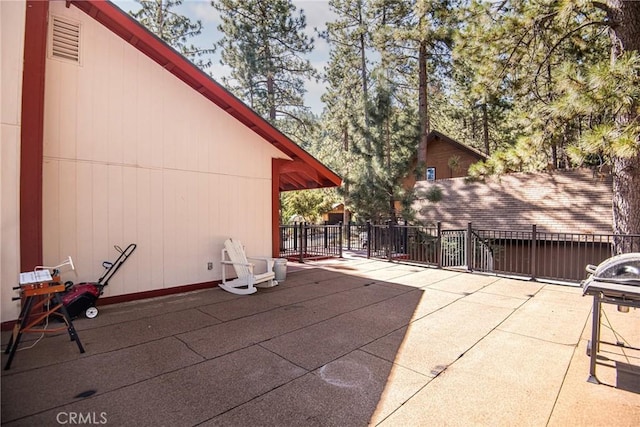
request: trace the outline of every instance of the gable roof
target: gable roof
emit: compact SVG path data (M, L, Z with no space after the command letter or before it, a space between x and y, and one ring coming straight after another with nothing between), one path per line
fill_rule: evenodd
M478 161L482 160L486 160L487 156L474 148L468 146L455 140L436 130L432 130L427 134L426 149L423 143L418 146L418 150L412 154L408 164L408 172L402 182L402 187L406 190L413 188L418 180L424 180L426 177L419 178L417 168L419 163L420 153L424 154L424 158L429 166L436 166L429 160L433 160L429 155L429 147L434 145L431 142L439 140L456 148L459 150L470 154L471 158L475 157Z
M589 168L535 173L515 173L489 178L484 181L466 182L465 178L456 178L440 180L432 183L424 181L418 182L415 187L419 200L414 203L420 221L424 223L435 223L440 221L445 229L465 229L468 222L472 222L474 228L504 230L529 231L534 223L539 231L590 234L612 234L612 179L610 175L600 176ZM425 200L424 194L431 186L438 186L442 191L442 201L435 203Z
M112 3L108 1L86 0L67 1L87 14L188 85L215 104L291 158L293 161L285 163L280 169L280 191L340 186L341 178L278 130L200 69Z
M433 140L441 140L462 150L467 152L473 156L477 157L479 161L487 158L486 154L472 147L462 143L436 130L432 130L427 136L427 150L428 152L429 143Z

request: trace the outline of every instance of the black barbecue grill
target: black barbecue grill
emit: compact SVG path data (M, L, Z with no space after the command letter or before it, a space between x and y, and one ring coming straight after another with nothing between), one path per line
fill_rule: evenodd
M592 295L594 299L593 310L592 337L588 347L587 353L590 357L590 371L588 382L599 383L596 377L597 354L600 348L600 344L625 345L618 343L607 343L600 340L601 314L601 307L602 303L617 305L620 311L628 311L629 307L640 308L640 253L629 253L609 258L597 266L589 265L585 268L590 275L588 279L583 282L583 295ZM624 346L636 350L640 349Z

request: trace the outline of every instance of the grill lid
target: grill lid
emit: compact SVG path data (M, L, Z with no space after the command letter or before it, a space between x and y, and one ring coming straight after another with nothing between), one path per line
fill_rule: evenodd
M640 253L629 253L612 257L604 261L597 266L589 265L585 268L590 274L589 278L582 283L583 289L583 294L589 294L593 295L600 294L607 297L636 300L640 300Z
M618 255L605 260L596 267L592 265L587 265L586 271L592 274L592 279L596 280L605 279L627 279L621 281L628 282L631 278L640 281L640 253L628 253L626 254Z

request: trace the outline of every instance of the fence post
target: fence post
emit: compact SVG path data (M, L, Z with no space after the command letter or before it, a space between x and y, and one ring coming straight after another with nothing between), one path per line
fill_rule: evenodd
M367 220L366 225L367 223L367 259L371 258L371 254L372 234L372 229L370 220Z
M324 231L323 235L324 245L324 249L327 249L328 247L328 225L329 225L328 221L324 221L324 225L323 229Z
M408 223L406 219L405 218L402 236L403 241L402 244L403 254L407 255L409 254L408 239Z
M300 234L299 257L299 261L300 263L304 263L304 253L306 244L307 236L306 237L307 232L307 228L304 222L300 222L300 231L299 236Z
M472 224L473 223L469 222L467 228L466 249L465 247L466 257L467 269L469 272L473 271L473 267L472 263L473 261L473 257L472 250L473 252Z
M339 257L342 258L343 256L343 224L341 220L339 223L339 243L338 241L339 247Z
M531 280L536 282L537 270L537 226L534 224L532 227L531 256L530 262L531 264Z
M437 268L442 268L442 250L441 246L442 244L442 225L440 221L438 221L437 224L436 248L436 256Z
M350 220L344 225L346 225L346 229L347 249L350 250L351 250L351 229L352 221Z
M392 263L393 257L393 244L395 240L395 229L391 220L387 220L388 238L388 261Z

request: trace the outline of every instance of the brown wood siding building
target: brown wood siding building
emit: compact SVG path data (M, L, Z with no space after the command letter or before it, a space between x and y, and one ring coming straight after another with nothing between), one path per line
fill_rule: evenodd
M334 225L339 223L344 220L344 204L340 203L333 206L332 210L322 215L322 220L327 224Z
M411 173L405 178L404 187L408 189L413 187L417 181L438 180L467 176L470 165L479 161L487 159L483 153L465 145L437 131L431 131L427 137L426 170L418 177L416 173ZM449 166L449 162L453 157L457 158L458 167L453 169ZM417 163L417 158L412 162L411 171L415 170Z
M428 137L426 158L427 176L422 177L422 180L428 179L429 172L431 169L436 173L432 176L434 180L461 177L467 176L470 165L486 158L485 155L474 149L458 142L436 131L432 131ZM455 168L450 167L449 163L452 158L456 158L458 166Z

